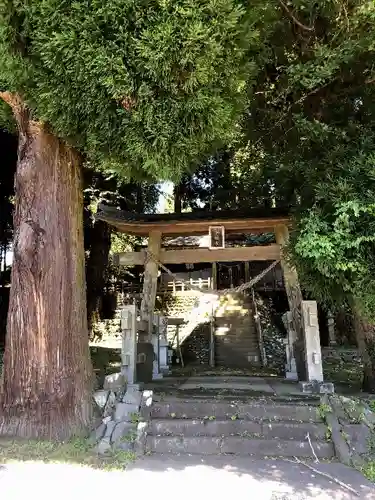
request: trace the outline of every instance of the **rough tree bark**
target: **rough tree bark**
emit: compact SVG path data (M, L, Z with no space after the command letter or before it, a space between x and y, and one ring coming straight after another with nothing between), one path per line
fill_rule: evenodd
M359 309L354 305L353 309L355 330L358 349L361 355L363 364L363 371L362 388L364 392L375 393L375 325L367 321L362 316Z
M0 97L11 106L18 126L19 137L17 169L15 179L14 240L13 248L14 254L3 373L0 397L0 433L30 438L66 439L87 429L92 419L91 391L92 387L92 370L89 352L86 311L85 274L83 238L83 206L80 162L77 153L46 130L43 124L32 121L26 107L19 96L3 92Z

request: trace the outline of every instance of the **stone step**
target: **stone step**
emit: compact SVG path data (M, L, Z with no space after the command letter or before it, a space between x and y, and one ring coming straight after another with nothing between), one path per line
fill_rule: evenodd
M229 420L175 419L153 419L150 424L149 433L154 436L177 436L194 437L198 436L219 437L229 436L258 437L269 439L277 438L281 439L298 440L304 440L308 433L311 440L324 440L326 435L327 430L325 425L321 424L305 422L301 423L297 422L283 422L267 421L259 422L251 420L241 420L243 419Z
M270 439L259 439L236 437L207 437L209 436L194 437L172 436L174 437L160 436L162 437L148 435L146 443L146 451L151 453L164 454L180 454L182 453L200 455L209 455L228 454L240 456L279 457L284 457L315 458L308 440L301 441ZM331 458L335 457L332 443L328 442L320 442L312 441L311 443L315 453L318 458Z
M167 402L155 402L152 409L152 418L174 418L209 419L210 417L218 419L231 419L237 418L247 420L293 421L312 422L322 422L315 406L292 403L293 404L267 403L220 402L212 401L184 401L176 400Z

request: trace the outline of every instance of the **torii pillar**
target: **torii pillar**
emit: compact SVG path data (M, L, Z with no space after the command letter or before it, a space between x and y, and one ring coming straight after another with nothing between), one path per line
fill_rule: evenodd
M292 348L292 354L296 361L298 378L302 383L301 387L304 392L326 391L330 392L333 390L330 383L325 387L323 383L323 373L318 320L317 305L315 301L304 301L302 295L298 278L297 270L284 257L285 246L289 240L289 233L287 225L279 225L275 229L276 242L280 245L281 265L283 270L285 285L290 311L288 318L290 318L289 339L292 337L290 344Z
M153 231L149 233L148 250L151 255L147 255L144 272L143 293L140 311L141 321L141 332L139 335L139 342L152 342L153 318L157 289L158 268L158 264L152 257L158 258L160 253L162 232L158 231Z
M288 341L291 358L295 360L297 374L299 380L306 380L306 362L304 354L304 336L302 316L302 303L303 299L298 277L297 270L289 263L285 257L285 247L289 241L289 231L287 225L279 225L275 227L276 243L280 245L280 261L283 272L285 288L288 300L289 307L288 322Z

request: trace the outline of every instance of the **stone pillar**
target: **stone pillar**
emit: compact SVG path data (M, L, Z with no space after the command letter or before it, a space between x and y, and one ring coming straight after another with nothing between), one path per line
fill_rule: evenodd
M121 353L122 374L126 377L127 382L130 386L136 382L137 345L137 311L135 305L127 305L122 307L121 314L122 346Z
M336 346L335 326L335 322L334 315L331 313L333 312L329 312L327 316L328 329L329 337L329 346Z
M168 318L164 316L160 316L159 327L159 371L164 374L168 374L170 371L168 361L168 355L169 345L167 337Z
M161 315L157 314L154 314L153 321L154 328L154 332L152 336L152 342L154 350L153 373L152 379L155 380L163 378L163 374L161 370L160 358L161 342L165 335L163 330L165 322L165 318Z
M209 359L209 363L210 367L215 367L215 320L216 308L214 302L215 300L214 295L217 290L218 281L217 280L217 264L215 261L212 265L212 279L211 288L213 295L211 303L211 307L210 330L210 338Z
M292 315L290 310L283 315L283 319L284 325L287 331L287 337L285 342L286 346L286 366L285 364L286 379L291 380L298 380L298 376L297 372L295 355L294 350L294 345L297 340L297 335L293 327Z
M307 382L314 382L323 383L323 371L321 350L318 320L317 303L314 301L302 301L302 314L304 331L305 361Z

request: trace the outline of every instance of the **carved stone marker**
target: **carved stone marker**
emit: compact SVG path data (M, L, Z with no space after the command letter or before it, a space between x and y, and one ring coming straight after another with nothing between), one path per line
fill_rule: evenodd
M283 322L285 327L287 331L287 338L285 339L286 351L286 363L285 367L286 379L291 380L298 380L298 376L297 372L295 356L294 351L294 345L297 339L297 335L293 327L292 313L289 311L283 315Z
M137 311L135 305L127 305L122 307L121 314L122 346L121 353L122 374L125 376L128 384L134 384L136 381L136 367L137 345Z
M302 301L302 312L304 335L304 346L306 370L306 377L308 382L316 382L323 383L323 371L321 350L317 308L317 303L314 301Z
M153 380L163 379L163 374L160 369L160 340L162 333L163 321L164 317L159 314L154 314L153 319L154 329L153 327L152 341L154 352L153 369L152 376Z
M334 346L336 345L335 326L335 320L334 315L330 312L329 311L327 321L329 336L329 344L330 346Z

